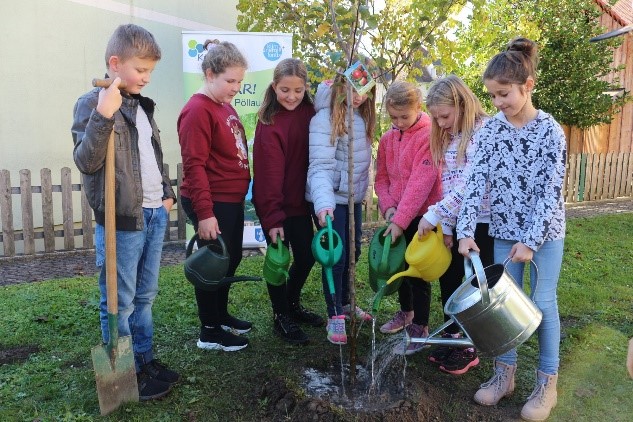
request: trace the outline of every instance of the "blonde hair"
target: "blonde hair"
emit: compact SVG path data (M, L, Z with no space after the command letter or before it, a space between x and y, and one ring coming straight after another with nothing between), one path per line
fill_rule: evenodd
M398 108L412 107L421 105L422 101L422 95L420 89L412 83L403 81L396 81L388 88L383 101L386 106Z
M278 63L274 70L272 83L267 87L262 104L258 111L258 117L260 122L267 125L272 124L274 115L278 113L281 107L277 99L277 96L273 88L273 84L278 84L285 76L295 76L300 78L307 84L308 78L306 66L301 60L294 58L287 58ZM306 88L302 101L303 103L312 104L312 100Z
M240 67L246 69L248 66L247 62L244 56L236 46L229 42L221 42L216 39L211 40L205 40L204 47L207 52L201 65L203 73L206 75L206 70L209 69L212 73L216 75L224 73L229 67Z
M346 135L348 132L348 125L346 117L347 109L347 82L346 77L342 74L337 74L331 87L330 114L332 125L332 129L330 141L333 146L337 137ZM369 143L372 142L375 130L376 118L375 104L376 96L376 86L374 85L371 90L367 93L368 97L358 109L359 113L364 121L366 136Z
M117 27L110 38L106 48L105 57L106 67L108 67L110 57L117 56L121 62L134 57L156 61L161 60L161 50L152 34L142 27L132 24L125 24Z
M517 84L521 85L525 83L528 77L532 77L536 82L536 73L538 62L538 49L535 42L526 38L519 37L510 41L505 50L495 55L489 62L483 76L483 80L494 80L502 84Z
M478 121L487 116L478 99L466 84L458 76L450 75L435 81L430 87L426 99L426 107L442 106L455 107L455 118L451 133L461 135L457 151L457 161L461 163L465 161L466 150ZM436 119L431 116L432 126L431 130L430 145L433 160L436 165L440 165L444 161L444 157L451 139L451 134L439 126Z

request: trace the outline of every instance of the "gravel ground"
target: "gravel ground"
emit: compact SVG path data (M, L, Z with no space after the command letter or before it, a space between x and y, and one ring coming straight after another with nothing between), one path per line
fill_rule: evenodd
M0 286L13 284L34 282L58 278L63 278L86 275L91 276L97 273L98 269L95 265L95 257L94 250L80 250L82 251L59 252L47 254L39 254L35 256L21 256L9 258L0 258ZM567 218L581 218L604 214L625 213L633 213L633 198L621 198L619 199L578 203L567 205ZM184 262L185 254L183 241L165 243L163 250L161 265L173 265ZM248 249L244 251L244 256L249 256L261 254L259 249ZM367 242L375 229L366 229L363 234L363 241Z

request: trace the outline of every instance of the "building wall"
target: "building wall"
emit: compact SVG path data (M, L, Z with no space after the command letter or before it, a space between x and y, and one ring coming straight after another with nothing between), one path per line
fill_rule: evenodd
M0 168L11 171L11 186L19 185L18 170L32 169L33 185L39 185L39 169L47 167L53 170L53 184L60 183L59 169L65 166L70 167L75 175L72 182L79 183L79 177L72 159L73 142L70 133L73 107L78 96L91 89L91 80L105 74L105 47L112 32L119 24L132 23L140 25L152 32L162 49L163 57L153 73L151 84L142 92L157 102L156 118L162 133L166 162L174 169L180 158L176 129L176 119L184 103L182 73L181 30L235 30L237 18L236 0L85 0L5 0L0 3L0 58L2 65L0 72L0 90L3 98L0 104Z

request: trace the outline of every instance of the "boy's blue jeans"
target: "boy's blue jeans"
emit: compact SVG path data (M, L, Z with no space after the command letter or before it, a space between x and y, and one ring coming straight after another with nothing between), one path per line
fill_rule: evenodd
M557 302L557 287L562 263L564 240L546 241L532 257L538 268L538 284L533 299L535 304L544 314L540 325L537 330L539 347L539 358L538 369L547 374L553 375L558 373L559 361L560 331L560 321ZM529 264L508 262L506 269L522 288L524 269L525 265L530 265L530 290L534 292L536 276L536 272L533 265ZM515 241L494 239L494 261L501 263L507 258ZM513 349L495 359L506 364L513 365L517 362L517 349Z
M142 231L116 231L118 318L119 337L131 335L137 371L140 371L140 366L153 360L152 344L153 334L152 305L158 290L158 279L163 242L168 218L167 210L162 206L158 208L143 208L145 224ZM100 318L103 342L107 344L109 337L107 316L106 289L105 246L105 227L97 224L95 231L95 241L97 253L97 265L101 267L99 285L101 294L100 307Z

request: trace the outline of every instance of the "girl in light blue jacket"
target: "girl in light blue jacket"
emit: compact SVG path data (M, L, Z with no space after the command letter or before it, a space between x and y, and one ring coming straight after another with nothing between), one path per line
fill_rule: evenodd
M356 260L360 257L362 213L361 203L368 187L369 171L371 160L371 145L375 128L375 87L366 95L353 94L354 126L354 153L353 192L349 193L348 172L348 128L346 94L348 81L340 73L335 79L322 82L318 87L315 102L316 114L310 122L309 151L309 163L306 192L306 199L312 203L318 222L322 226L326 226L326 215L330 216L334 230L341 236L344 249L342 259L332 268L335 291L335 300L331 297L325 274L322 274L323 286L328 313L327 336L329 341L335 344L346 344L345 317L351 313L349 302L349 279L348 266L349 246L348 235L349 231L348 196L353 193L354 203L355 255ZM356 306L355 315L364 320L370 320L372 316Z

